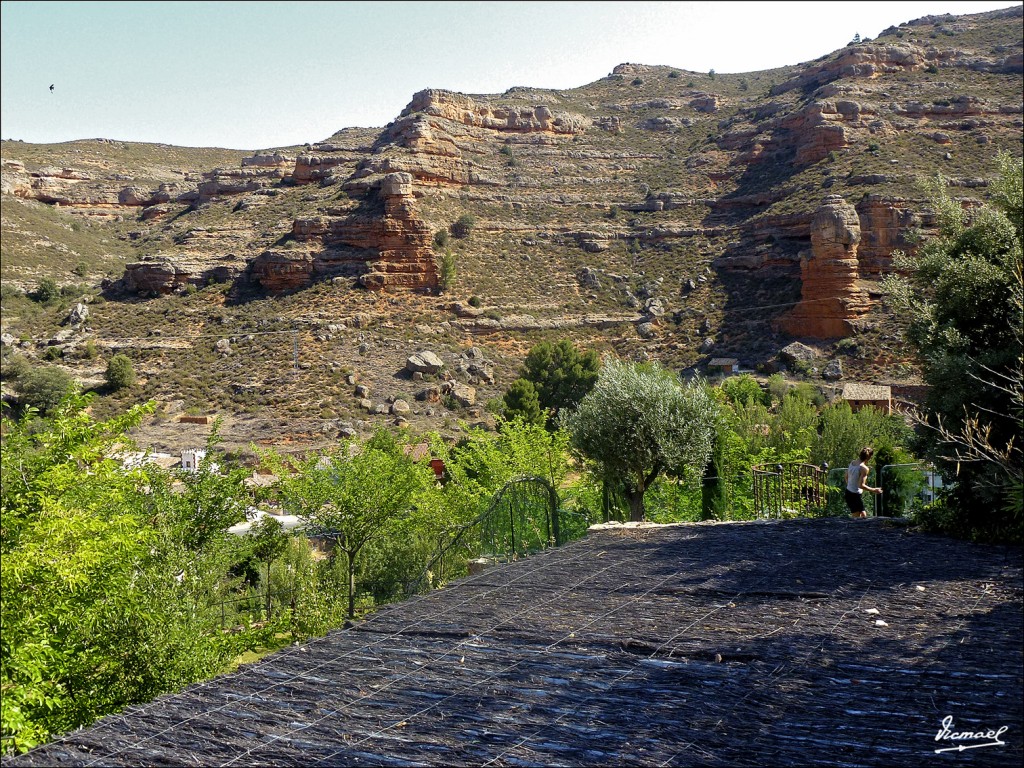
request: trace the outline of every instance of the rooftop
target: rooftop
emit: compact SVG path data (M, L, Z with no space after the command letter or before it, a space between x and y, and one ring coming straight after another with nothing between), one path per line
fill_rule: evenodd
M843 386L842 399L847 400L870 401L887 401L891 399L891 387L887 385L877 385L858 383L848 383Z
M1024 755L1022 549L979 545L917 533L885 520L843 518L654 526L618 526L592 531L582 540L457 581L443 589L380 610L356 626L278 652L232 673L135 707L9 761L10 766L92 765L582 765L750 765L919 766L938 757L936 750L981 742L936 739L948 717L954 732L1007 729L998 744L966 753L991 765L1019 766Z

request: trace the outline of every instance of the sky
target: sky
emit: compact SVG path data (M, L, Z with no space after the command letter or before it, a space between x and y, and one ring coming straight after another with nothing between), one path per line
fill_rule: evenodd
M346 127L382 127L396 118L418 90L435 87L470 94L499 94L514 86L568 90L599 80L623 62L670 66L695 72L748 73L811 61L845 46L855 35L874 39L883 29L927 15L976 13L1019 5L1019 0L987 1L761 2L526 2L163 2L0 2L0 138L42 143L98 138L200 147L258 150L317 142Z

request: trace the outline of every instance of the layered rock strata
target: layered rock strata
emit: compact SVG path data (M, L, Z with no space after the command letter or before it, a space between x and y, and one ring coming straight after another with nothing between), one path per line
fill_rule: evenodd
M377 214L357 210L346 214L295 219L292 232L293 247L267 250L255 259L251 266L251 277L268 291L277 292L303 287L316 280L339 276L357 276L360 284L374 290L397 288L417 290L431 290L437 287L438 277L431 241L431 229L416 213L412 175L405 173L391 173L380 179L377 195L383 210Z
M779 321L779 327L793 336L824 339L850 336L854 331L854 321L870 310L869 296L859 285L858 247L861 240L861 230L857 209L838 195L830 195L816 212L811 222L811 252L801 255L802 298L799 304Z

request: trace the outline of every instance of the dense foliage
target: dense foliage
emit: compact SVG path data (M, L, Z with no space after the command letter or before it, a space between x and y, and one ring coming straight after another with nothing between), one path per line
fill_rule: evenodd
M885 282L889 298L910 320L905 336L919 356L930 392L922 422L930 456L948 477L957 477L946 510L936 519L940 527L960 535L1021 541L1024 525L1024 455L1021 450L1024 358L1024 281L1022 275L1023 205L1021 157L999 156L1000 174L990 204L968 209L950 196L941 178L929 187L940 228L939 234L922 245L914 258L898 257L895 264L907 272L907 277L892 276Z
M525 359L519 378L511 386L505 397L505 416L510 419L519 417L533 420L532 404L535 397L542 415L550 429L556 428L558 415L561 410L576 407L596 382L600 366L600 359L594 350L579 350L569 339L563 339L556 343L543 342L531 348Z
M107 365L105 373L105 377L107 384L112 390L117 391L131 386L135 383L136 377L133 365L130 359L122 353L118 353L111 357Z
M621 484L629 503L631 521L644 520L644 494L663 472L679 476L688 467L702 469L710 455L715 418L714 404L703 387L695 385L682 387L675 376L654 364L632 364L607 359L593 388L564 420L572 444L581 456L593 463L601 476Z

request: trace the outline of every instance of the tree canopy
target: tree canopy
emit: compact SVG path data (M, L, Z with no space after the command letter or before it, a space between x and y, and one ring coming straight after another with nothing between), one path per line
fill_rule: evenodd
M600 474L622 483L630 506L631 520L644 520L644 494L662 473L679 475L688 467L700 472L710 456L716 420L716 406L703 386L692 384L683 387L674 375L655 364L636 364L609 359L604 362L594 387L564 419L572 446L584 457L596 465Z
M1020 538L1024 503L1021 440L1023 403L1021 377L1024 366L1024 279L1022 275L1022 160L1002 153L998 158L999 172L990 203L972 208L951 197L944 181L938 178L928 187L939 225L939 234L924 243L914 258L899 254L894 262L907 276L889 276L884 283L890 301L910 319L905 336L917 353L930 388L924 425L931 456L949 478L958 477L953 493L955 528L968 535Z
M546 415L548 426L554 428L559 410L575 407L590 390L596 381L601 365L598 355L594 350L580 351L569 339L563 339L555 344L543 342L533 347L525 358L521 374L521 378L531 383L536 391L539 405Z

